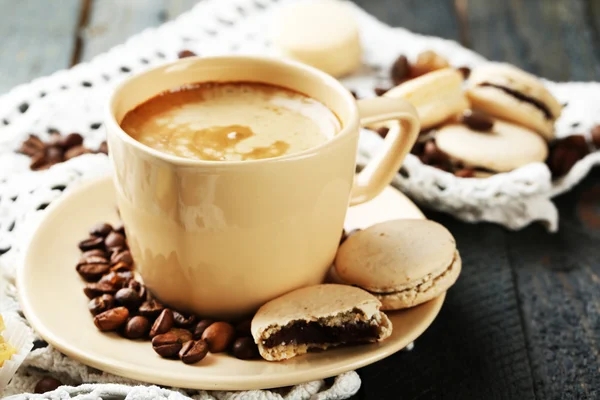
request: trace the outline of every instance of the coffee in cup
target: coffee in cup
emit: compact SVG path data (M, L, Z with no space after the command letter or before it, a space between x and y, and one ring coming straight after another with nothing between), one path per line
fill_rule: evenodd
M127 113L121 123L122 129L139 142L154 149L176 156L193 159L215 161L243 161L278 157L303 151L319 145L332 138L342 127L336 115L322 103L296 91L264 83L250 82L205 82L176 88L162 93L141 104Z

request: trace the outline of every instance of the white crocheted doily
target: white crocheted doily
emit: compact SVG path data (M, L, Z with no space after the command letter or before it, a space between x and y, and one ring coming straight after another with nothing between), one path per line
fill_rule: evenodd
M110 167L106 156L88 154L54 166L46 171L33 172L28 169L29 158L14 152L30 132L45 138L50 127L65 133L76 132L83 134L87 147L96 148L104 138L101 122L107 95L114 85L129 75L177 58L178 50L189 49L203 56L226 54L273 54L264 32L269 24L269 15L278 4L293 0L204 0L188 13L156 29L149 29L91 61L20 86L0 98L0 270L5 280L5 289L0 288L0 311L19 315L14 284L14 273L20 262L25 245L48 204L74 185L93 176L109 174ZM550 197L569 189L583 178L594 164L600 163L600 153L596 152L579 161L566 177L552 184L546 165L533 164L505 174L499 174L487 179L462 179L420 163L416 157L409 155L400 174L395 179L395 184L421 204L449 212L467 221L491 221L516 229L540 219L551 230L556 230L558 215ZM484 61L482 57L451 41L418 35L400 28L391 28L381 23L355 6L365 50L363 68L343 83L362 97L373 96L373 86L388 86L388 69L399 53L414 58L421 51L431 49L445 56L456 66L473 66ZM4 395L31 391L41 371L48 371L67 384L97 383L58 391L51 398L94 398L109 393L130 399L163 398L185 398L183 394L155 387L114 385L120 383L132 385L130 381L87 367L62 355L49 345L33 350ZM548 82L550 89L567 107L557 125L558 137L574 133L587 133L600 117L600 83L556 83ZM331 388L325 391L321 381L300 385L285 394L281 391L223 392L185 392L193 398L248 399L340 399L348 397L360 388L360 378L353 372L339 376ZM365 130L361 136L359 162L364 163L382 142L378 136Z

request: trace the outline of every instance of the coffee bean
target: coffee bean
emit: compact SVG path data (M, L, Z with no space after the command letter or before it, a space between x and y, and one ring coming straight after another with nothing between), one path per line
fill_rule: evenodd
M94 299L92 298L98 297L104 294L109 294L114 295L118 289L115 286L107 282L100 282L95 283L88 283L84 289L83 288L84 294L90 299Z
M251 336L251 324L252 320L250 319L240 321L236 326L235 329L238 336L238 337L245 336Z
M259 355L258 348L254 341L251 337L242 337L235 340L232 349L233 354L236 358L245 360L257 358Z
M150 299L142 303L139 309L140 315L144 316L152 320L156 319L164 309L163 305L154 299Z
M133 339L137 339L146 336L150 328L150 322L146 317L137 315L131 318L126 324L124 334L126 338Z
M182 328L172 328L169 332L174 334L182 344L186 342L192 340L192 334L189 330Z
M73 147L82 145L83 143L83 138L80 134L76 133L70 133L70 134L60 137L58 141L58 145L62 147L64 149L69 149Z
M201 338L203 334L206 329L216 321L209 319L205 319L200 321L199 321L193 331L193 339L197 340Z
M600 149L600 123L599 125L595 125L591 130L591 139L592 143L597 150Z
M114 308L115 304L114 297L109 294L105 294L98 297L92 299L88 304L88 308L92 315L97 315L110 309Z
M423 153L422 160L424 163L432 165L437 164L439 165L448 163L448 156L437 148L437 146L434 141L427 141L425 145Z
M463 79L466 80L468 79L471 73L471 69L469 67L463 66L464 67L459 67L458 70L463 76Z
M133 259L129 250L123 249L119 249L118 251L112 252L110 259L111 266L117 264L121 262L126 264L127 265L132 265L133 263Z
M114 231L118 232L125 236L126 236L125 231L124 225L121 223L119 223L114 226Z
M204 331L201 338L207 341L209 348L210 353L219 353L227 350L235 338L235 331L232 325L226 322L220 321L212 324L207 328Z
M456 171L454 173L455 176L463 178L471 178L475 176L475 172L474 169L470 168L464 168Z
M417 141L413 146L410 152L414 155L422 155L424 152L425 142L423 142Z
M155 321L150 331L150 337L152 338L158 335L163 334L169 331L174 325L174 319L172 311L169 309L165 308L159 315Z
M101 257L105 259L108 259L108 255L107 252L101 249L94 249L92 250L86 251L83 253L82 254L82 258L85 258L95 256Z
M391 89L392 88L387 88L378 87L374 88L374 91L377 96L381 96L385 94L385 93Z
M197 321L197 317L194 315L185 315L176 311L173 311L174 321L176 326L180 327L187 328L191 327L195 325Z
M137 292L131 288L127 287L128 288L123 288L118 290L115 295L115 300L118 305L128 308L130 310L134 310L140 306L142 302L142 300Z
M47 146L52 147L60 147L60 142L63 137L58 130L49 130L49 139L47 143Z
M49 168L50 164L45 154L45 151L41 152L33 155L30 164L30 169L36 171Z
M147 295L145 285L144 285L140 282L136 280L130 280L127 285L128 287L136 292L142 301L145 300Z
M96 237L106 237L109 233L113 231L113 229L111 225L105 222L100 222L95 225L92 228L89 232L91 236Z
M107 155L108 155L108 146L106 141L103 141L100 145L98 149L98 153L103 153Z
M547 162L549 168L550 168L553 178L561 177L567 174L572 168L582 157L580 150L575 147L570 145L569 142L562 140L558 140L551 146Z
M92 264L107 264L109 263L106 257L98 255L94 255L90 256L89 255L84 257L82 256L79 261L78 260L77 266L81 265Z
M102 277L99 281L99 283L107 283L111 285L115 288L115 291L127 286L129 282L134 278L133 273L130 271L120 272L112 271Z
M51 146L46 148L46 159L47 159L49 163L54 164L64 161L64 151L58 146Z
M105 247L104 242L104 238L100 237L91 237L89 238L84 240L80 242L78 246L79 246L80 250L85 252L90 250L99 249L103 250Z
M437 70L450 67L448 61L442 56L438 54L433 51L426 51L419 54L415 63L410 66L410 76L414 78L418 77Z
M107 248L119 247L123 247L125 244L125 237L121 234L113 231L107 236L105 240L105 244Z
M183 58L192 57L196 56L196 52L195 54L193 51L185 49L186 50L182 50L178 53L178 57L179 59Z
M494 125L494 121L491 117L484 113L479 111L469 110L465 110L458 121L466 125L471 129L477 131L488 132L492 130Z
M34 393L40 394L50 392L55 390L64 384L62 382L54 378L46 376L39 380L36 385L34 389Z
M79 274L85 281L90 282L97 282L103 275L109 271L110 267L108 263L92 263L88 264L81 264L77 265L76 269Z
M159 334L152 338L152 346L154 351L164 358L172 358L177 356L182 347L182 343L178 339L176 335L170 332L167 333Z
M391 78L395 85L399 85L400 84L409 78L410 70L410 66L408 60L405 56L401 55L397 59L392 66L391 71Z
M115 272L121 272L132 271L133 269L133 265L131 264L127 264L123 262L120 262L110 267L110 271Z
M385 138L387 135L389 131L389 128L387 127L380 127L375 131L383 138Z
M28 138L23 142L18 152L27 155L31 157L37 154L43 153L45 150L45 145L41 139L35 135L30 134Z
M110 331L115 330L124 324L127 320L129 316L129 312L127 308L123 307L117 307L99 314L94 317L94 323L100 331Z
M587 141L583 135L574 134L563 138L558 140L556 144L562 146L566 146L572 148L577 151L580 158L582 158L589 154L589 147Z
M208 344L203 340L191 340L184 343L179 353L179 358L186 364L193 364L198 362L205 358L208 353Z

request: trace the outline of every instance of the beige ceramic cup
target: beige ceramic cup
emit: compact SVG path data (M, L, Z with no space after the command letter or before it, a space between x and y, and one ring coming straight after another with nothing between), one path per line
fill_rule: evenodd
M240 316L253 311L270 299L297 288L322 282L337 250L347 207L373 198L389 184L417 137L419 124L414 108L402 99L380 98L357 101L337 80L311 67L295 62L255 57L217 57L213 58L187 58L133 76L114 90L105 120L110 155L115 171L115 182L119 208L137 270L153 294L161 301L173 307L205 316L222 318ZM327 142L305 151L271 159L243 161L198 161L169 155L143 145L126 134L118 125L127 112L157 94L182 85L207 81L255 81L290 88L322 102L337 114L342 124L342 130ZM355 177L355 166L359 126L385 120L395 120L380 154Z

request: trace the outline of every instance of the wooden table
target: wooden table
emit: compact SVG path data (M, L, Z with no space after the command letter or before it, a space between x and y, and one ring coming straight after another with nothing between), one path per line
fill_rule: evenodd
M600 398L600 264L597 250L600 243L600 170L596 169L572 191L556 199L560 214L560 232L550 235L538 224L514 233L493 224L466 224L440 213L428 212L427 216L446 225L456 237L464 262L463 274L455 287L450 291L440 316L418 341L413 351L400 353L359 371L364 383L356 399L541 399ZM600 0L525 0L517 1L461 0L355 0L366 10L390 25L402 26L417 32L456 40L491 59L508 61L551 80L600 80ZM190 8L195 0L27 0L0 0L0 31L2 55L0 59L0 93L15 85L89 59L147 27L156 26Z

